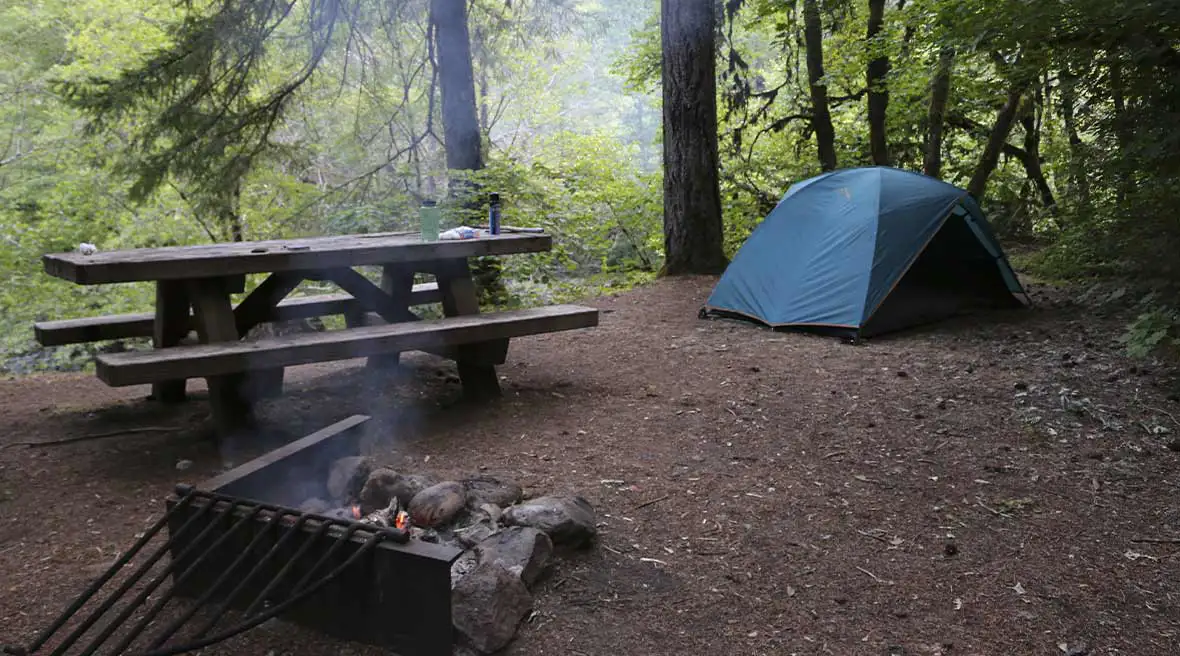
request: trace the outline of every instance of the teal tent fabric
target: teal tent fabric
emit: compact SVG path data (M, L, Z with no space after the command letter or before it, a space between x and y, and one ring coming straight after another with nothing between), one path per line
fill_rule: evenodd
M741 247L705 304L706 313L747 317L774 327L807 326L864 334L883 332L940 318L973 308L1017 306L1027 303L1027 297L978 205L963 189L921 174L885 167L862 167L831 172L794 184Z

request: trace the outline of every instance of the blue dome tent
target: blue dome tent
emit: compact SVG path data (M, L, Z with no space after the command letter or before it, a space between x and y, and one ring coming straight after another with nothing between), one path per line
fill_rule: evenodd
M976 202L963 189L921 174L887 167L864 167L834 171L794 184L742 246L706 301L703 315L745 317L773 327L809 328L853 336L866 336L914 326L975 309L1028 306L1029 300Z

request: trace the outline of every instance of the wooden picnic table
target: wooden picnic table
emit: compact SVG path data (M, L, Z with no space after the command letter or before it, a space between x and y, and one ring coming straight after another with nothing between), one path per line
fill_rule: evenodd
M478 397L500 393L494 366L503 363L509 336L596 325L597 311L571 306L489 315L479 321L423 321L410 310L415 273L434 274L446 318L460 319L480 312L476 289L466 260L471 257L549 251L552 237L534 233L513 233L460 240L423 241L417 233L380 233L99 252L87 255L77 252L44 255L46 273L82 285L154 281L156 293L152 351L99 355L97 375L110 385L153 383L153 396L160 401L183 401L186 378L207 377L215 422L228 431L251 421L250 400L244 395L244 377L278 373L280 382L283 365L341 358L345 355L394 357L402 350L428 350L456 359L465 394ZM388 325L419 322L385 329L365 327L308 336L284 336L240 346L240 339L255 326L281 316L278 304L304 280L330 281L349 294L363 310L377 315ZM231 295L243 292L245 274L270 274L235 307ZM354 268L371 265L382 267L382 282L377 286ZM203 346L178 346L194 325Z

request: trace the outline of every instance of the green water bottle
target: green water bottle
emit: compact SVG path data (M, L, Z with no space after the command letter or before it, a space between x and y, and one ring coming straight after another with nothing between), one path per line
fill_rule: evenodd
M421 238L424 241L438 241L440 233L441 213L434 200L424 200L421 205L420 210Z

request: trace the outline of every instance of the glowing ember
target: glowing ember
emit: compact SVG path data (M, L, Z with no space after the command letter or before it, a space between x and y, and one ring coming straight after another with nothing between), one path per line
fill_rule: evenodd
M351 508L351 513L355 519L361 519L362 515L361 509L359 505L353 505Z
M410 515L404 511L398 511L394 521L395 528L402 530L407 530L410 525Z

